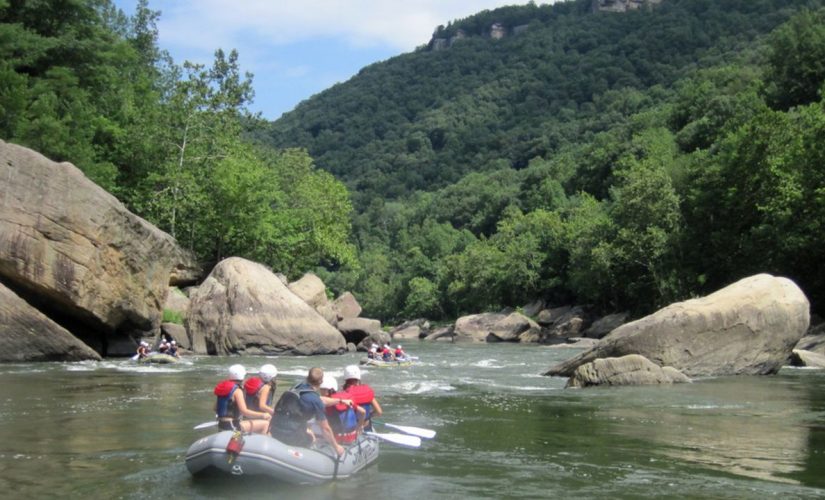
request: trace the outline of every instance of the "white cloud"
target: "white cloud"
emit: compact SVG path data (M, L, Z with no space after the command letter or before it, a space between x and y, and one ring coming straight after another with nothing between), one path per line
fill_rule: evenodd
M319 37L333 37L357 47L377 45L390 46L403 53L427 42L434 28L438 25L488 9L515 3L524 4L526 0L310 0L162 0L150 3L151 7L163 11L160 24L162 40L166 43L188 47L194 50L210 50L215 47L242 47L250 37L265 45L282 45Z

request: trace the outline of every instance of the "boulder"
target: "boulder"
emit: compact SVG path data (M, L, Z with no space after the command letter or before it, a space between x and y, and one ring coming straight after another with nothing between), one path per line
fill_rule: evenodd
M577 388L606 385L611 386L668 384L690 382L689 378L677 370L671 367L661 367L642 356L632 354L617 358L611 358L597 359L579 366L568 381L566 387Z
M792 350L791 363L792 366L819 368L825 368L825 355L814 352L797 349Z
M495 324L507 317L507 315L498 313L482 313L458 318L453 328L452 335L454 341L465 341L486 342L489 334L493 329Z
M390 341L390 335L382 330L381 323L379 320L364 318L346 318L339 321L337 327L346 340L357 345L360 350L368 350L369 346L374 342L382 345Z
M422 338L422 332L421 327L415 325L410 326L399 330L395 330L391 332L391 337L393 341L406 340L417 340Z
M564 306L541 311L538 316L538 323L543 327L541 337L537 341L543 343L556 343L570 337L580 337L583 333L590 323L590 317L584 307L580 306Z
M616 313L605 316L593 322L592 325L583 332L583 336L586 337L596 339L601 339L615 329L626 323L629 316L629 312L623 312L619 313Z
M423 340L430 341L453 341L453 326L446 326L431 331Z
M8 287L34 307L72 330L73 334L105 355L108 345L116 343L115 335L129 340L135 332L158 332L162 308L170 282L194 281L201 271L191 253L180 248L172 237L130 212L113 196L86 178L80 170L68 163L56 163L29 149L0 141L0 178L3 186L0 190L0 278Z
M306 273L303 277L296 281L289 284L289 290L299 297L312 307L316 309L329 303L326 294L326 286L319 277L312 273Z
M191 302L186 324L193 351L198 354L226 354L235 353L258 354L327 354L344 352L346 348L344 337L302 299L294 294L266 266L233 256L218 263L207 278L190 297Z
M0 336L0 361L7 362L100 360L100 355L69 332L32 307L8 288L0 284Z
M803 292L789 279L761 274L744 279L705 297L672 304L650 315L619 327L602 339L597 346L545 371L545 375L571 376L577 367L599 358L620 357L629 354L639 354L661 366L671 366L690 376L709 376L743 374L775 374L790 356L793 347L807 330L809 321L809 303Z
M529 317L533 317L540 313L544 309L546 304L544 300L538 299L526 305L521 309L524 315Z
M536 342L540 338L541 328L538 324L529 318L519 313L515 312L502 319L493 323L486 339L489 342L497 342L501 341L516 342L522 341L531 342Z
M161 328L161 333L169 340L175 340L178 347L188 350L191 350L191 344L188 335L184 326L176 323L162 323Z
M357 318L362 313L362 308L352 293L348 292L345 292L334 301L332 305L333 308L336 313L338 320L350 318Z

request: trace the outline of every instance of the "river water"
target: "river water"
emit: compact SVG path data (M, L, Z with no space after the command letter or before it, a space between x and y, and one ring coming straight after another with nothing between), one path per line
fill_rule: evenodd
M439 433L416 450L383 444L378 462L352 479L316 487L298 487L261 479L192 478L183 464L187 446L210 431L193 431L192 426L212 419L212 388L231 364L240 362L254 369L269 361L279 367L279 391L303 376L310 366L319 366L340 377L346 364L357 363L360 355L297 357L192 358L188 364L143 367L124 359L99 362L0 365L0 496L7 498L296 498L339 499L387 498L402 499L457 498L653 498L667 496L687 498L825 498L825 371L784 369L777 376L712 378L675 386L563 390L565 380L538 376L539 372L577 350L506 344L483 345L409 344L407 348L422 361L409 368L377 368L365 370L363 379L377 390L387 422L431 428Z

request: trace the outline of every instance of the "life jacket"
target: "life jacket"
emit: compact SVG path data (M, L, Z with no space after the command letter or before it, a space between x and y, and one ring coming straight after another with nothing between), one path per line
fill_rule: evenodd
M372 402L374 398L374 392L369 385L358 384L350 386L343 393L356 404L363 408L366 412L365 417L365 422L367 422L367 429L371 428L369 421L371 417L372 409Z
M404 352L400 349L396 349L394 353L394 354L396 358L400 358L405 356Z
M358 423L356 411L351 407L342 403L326 407L326 413L337 442L343 444L347 444L356 440ZM332 398L343 399L351 399L351 394L344 392L338 392L328 396Z
M177 354L177 347L175 346L170 346L168 349L168 354L174 356Z
M304 413L304 407L301 403L301 395L306 393L315 392L311 387L303 383L301 383L283 393L274 408L274 423L272 426L272 431L273 436L287 436L306 432L306 424L310 417Z
M240 420L240 415L239 410L234 403L232 397L234 393L239 387L236 381L229 380L225 380L218 383L215 387L213 392L217 398L216 413L219 418L231 418L234 420Z
M254 411L262 411L258 403L258 395L261 389L264 385L263 380L259 377L251 377L244 382L245 401L248 408Z

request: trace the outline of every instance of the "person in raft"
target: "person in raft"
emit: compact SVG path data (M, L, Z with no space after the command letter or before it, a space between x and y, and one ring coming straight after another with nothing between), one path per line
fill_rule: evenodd
M381 359L384 361L393 361L394 357L391 349L389 344L385 344L382 349L381 352Z
M402 347L399 343L396 347L396 348L394 352L395 359L399 361L402 361L407 359L407 355L405 351L403 351Z
M312 367L309 371L305 381L298 384L285 392L278 401L274 410L274 421L270 432L273 437L284 443L296 446L309 447L314 443L315 439L307 424L313 417L324 439L335 451L340 456L345 452L344 448L338 444L326 416L325 403L319 393L324 374L323 370L318 367Z
M327 405L325 410L336 440L340 444L352 444L357 438L359 431L363 428L366 411L359 406L351 402L347 405L347 401L351 401L349 394L342 392L338 392L338 384L335 378L329 374L325 374L321 386L321 395L335 401L333 405ZM343 401L339 403L336 401Z
M266 364L261 367L257 376L248 378L244 383L244 394L247 406L250 410L258 412L264 412L270 415L274 414L273 400L277 387L276 377L278 372L275 366L271 364ZM266 433L268 430L268 422L261 432ZM251 420L261 420L257 417Z
M169 344L168 351L167 349L167 354L174 357L179 358L180 356L178 352L178 348L175 340L172 340Z
M145 358L148 354L148 348L149 344L145 341L141 341L137 349L138 360L139 359Z
M344 368L344 375L345 383L343 387L343 392L348 395L352 402L365 410L363 429L371 431L372 427L371 417L375 416L378 417L382 415L383 411L378 401L375 397L374 391L369 385L361 383L361 369L356 365L350 365Z
M246 370L241 364L234 364L229 369L229 378L218 383L214 389L214 393L217 398L215 412L217 416L219 430L239 430L247 433L254 432L266 432L271 417L270 413L251 410L247 407L242 388L243 381L246 375ZM241 420L245 416L248 420Z

